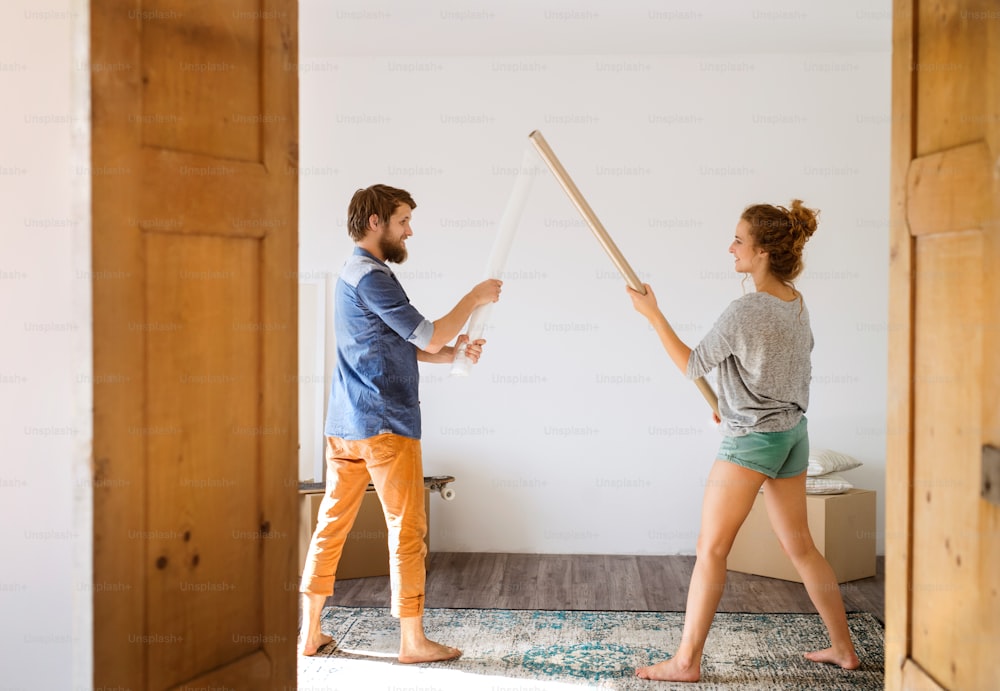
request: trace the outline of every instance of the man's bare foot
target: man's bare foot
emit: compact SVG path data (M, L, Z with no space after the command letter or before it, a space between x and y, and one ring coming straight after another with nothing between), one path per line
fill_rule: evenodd
M299 646L299 654L305 656L313 656L322 648L327 645L333 643L334 639L330 636L319 631L300 639Z
M639 678L660 681L697 682L700 678L700 664L694 664L683 665L677 658L672 658L651 666L637 669L636 674Z
M300 655L309 656L315 655L319 649L333 642L333 638L323 633L321 629L321 620L323 608L328 595L309 593L302 593L301 607L302 615L300 626L300 633L298 649Z
M404 651L402 647L398 658L400 663L409 664L427 662L435 662L455 659L461 656L462 652L458 649L440 644L425 638L422 642L416 644Z
M820 663L835 664L846 670L852 670L857 669L860 665L859 658L853 650L842 652L831 647L823 650L808 652L803 655L811 661Z

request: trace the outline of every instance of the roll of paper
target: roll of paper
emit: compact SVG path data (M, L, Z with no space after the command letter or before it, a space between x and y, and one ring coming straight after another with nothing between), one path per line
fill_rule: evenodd
M589 227L600 244L621 274L629 287L642 294L646 294L646 290L639 278L616 245L539 130L535 130L529 136L529 140ZM695 384L716 415L718 415L718 397L706 379L702 377L695 380Z
M497 233L487 264L484 279L501 279L509 252L515 236L534 176L532 168L535 158L531 146L525 149L514 185L500 221ZM471 314L467 333L470 341L475 341L483 336L493 303L487 303L476 308ZM451 374L455 376L467 376L472 362L467 358L464 344L456 354L452 364Z

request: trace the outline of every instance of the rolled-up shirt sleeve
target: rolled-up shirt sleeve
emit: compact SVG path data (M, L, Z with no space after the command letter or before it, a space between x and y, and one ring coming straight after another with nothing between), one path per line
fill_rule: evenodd
M358 282L357 290L360 297L368 307L390 328L402 338L413 343L417 348L424 349L429 344L434 325L411 305L402 288L394 277L382 271L371 271Z
M434 326L432 322L424 318L423 320L414 330L408 340L421 350L425 350L430 343L434 330Z

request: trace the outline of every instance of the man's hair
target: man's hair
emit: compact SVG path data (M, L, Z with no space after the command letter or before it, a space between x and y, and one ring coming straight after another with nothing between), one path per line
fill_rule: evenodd
M375 214L381 222L387 223L392 215L401 204L406 204L412 209L416 209L416 204L411 196L407 191L380 184L376 184L364 189L358 189L354 194L349 204L347 229L349 236L356 242L362 240L369 231L369 218Z

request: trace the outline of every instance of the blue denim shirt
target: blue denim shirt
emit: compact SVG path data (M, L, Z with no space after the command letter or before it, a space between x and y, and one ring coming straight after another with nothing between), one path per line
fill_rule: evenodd
M325 435L352 440L365 439L379 434L390 433L417 439L422 435L418 394L419 378L416 350L427 348L434 326L413 307L398 280L388 266L361 248L356 248L345 264L336 285L334 312L337 365L333 378L325 426Z

